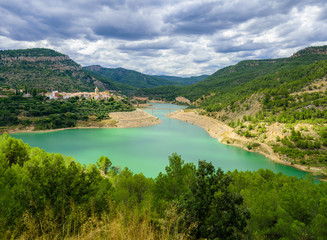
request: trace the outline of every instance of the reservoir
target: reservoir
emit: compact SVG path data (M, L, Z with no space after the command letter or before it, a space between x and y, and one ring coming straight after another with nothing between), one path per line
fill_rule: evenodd
M169 165L168 156L175 152L180 155L185 162L192 162L197 165L198 160L205 160L212 163L216 168L221 167L225 172L229 170L232 171L236 169L240 171L264 169L269 169L276 173L281 172L286 175L300 177L304 177L307 173L288 166L281 165L273 162L262 155L246 151L240 148L222 144L217 140L210 137L207 132L201 128L182 121L166 118L165 114L185 107L171 104L153 103L153 108L146 111L160 118L162 123L158 125L140 128L112 129L72 129L52 132L32 133L21 133L11 134L14 138L19 138L33 147L38 147L44 149L48 152L60 153L68 156L72 156L79 162L83 164L95 163L100 156L107 156L111 160L114 166L127 167L135 173L142 173L147 177L156 177L160 171L165 171L165 166Z

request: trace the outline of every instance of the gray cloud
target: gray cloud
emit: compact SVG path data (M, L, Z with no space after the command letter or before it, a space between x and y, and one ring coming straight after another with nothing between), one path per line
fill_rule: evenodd
M156 50L163 49L169 49L173 47L175 45L173 41L168 39L164 39L166 40L150 41L137 42L127 43L121 44L118 48L122 50L141 51L141 50L152 49Z
M201 74L209 74L224 66L246 59L285 57L306 46L321 44L327 44L327 4L325 0L206 0L140 0L60 0L54 1L32 0L12 0L10 1L0 1L0 48L47 47L55 49L69 55L82 65L99 64L110 67L124 67L154 74L160 74L179 75L183 76Z

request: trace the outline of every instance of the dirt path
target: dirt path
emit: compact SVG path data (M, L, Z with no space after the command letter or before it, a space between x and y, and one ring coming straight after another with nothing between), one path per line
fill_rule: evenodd
M263 155L271 160L275 162L293 167L298 169L304 171L310 172L314 174L321 172L321 168L303 166L298 164L293 164L293 165L289 162L280 159L279 155L274 152L271 146L267 145L266 143L262 143L239 135L233 132L233 128L222 122L212 118L205 116L199 115L196 110L180 110L165 115L170 118L181 120L193 124L202 128L212 137L218 139L219 142L235 146L240 147L245 150L258 153ZM254 143L260 144L259 146L254 148L250 151L247 146Z

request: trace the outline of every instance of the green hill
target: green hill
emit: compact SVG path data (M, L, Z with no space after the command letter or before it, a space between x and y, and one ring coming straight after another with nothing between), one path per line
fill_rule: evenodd
M44 89L48 91L54 90L70 92L83 91L93 91L96 86L102 89L120 90L123 89L132 89L132 87L114 83L107 79L97 77L86 71L78 64L65 55L50 49L34 48L36 49L12 50L6 50L0 51L0 86L7 86L13 88L29 88Z
M224 68L217 71L213 74L202 81L188 86L180 87L165 87L149 89L139 91L139 95L145 95L156 98L171 100L180 95L194 101L202 98L200 106L205 107L213 104L217 107L227 105L231 102L251 95L257 91L265 89L272 89L281 84L288 85L292 85L291 92L309 83L306 81L302 81L299 86L298 77L305 74L305 78L310 78L312 82L317 76L315 70L320 67L314 64L323 65L327 57L325 47L311 47L298 52L291 57L287 58L260 60L248 60L242 61L235 65Z
M264 144L274 150L278 158L293 164L318 167L320 173L327 175L327 79L327 46L322 47L312 47L299 51L289 58L258 60L248 60L219 70L201 82L186 87L175 87L171 86L137 91L139 95L160 99L173 100L178 96L183 96L193 101L194 107L203 108L202 113L229 124L240 137L245 137L250 144L246 146L250 151ZM228 140L228 144L234 142Z
M197 99L197 105L206 110L206 114L229 124L238 135L245 137L253 144L248 145L248 149L265 144L272 148L279 158L292 164L319 167L322 174L326 174L327 164L327 83L326 79L327 73L327 46L321 47L312 47L299 51L289 58L271 60L251 61L243 61L236 65L218 71L207 79L190 87L184 95L193 100ZM203 97L199 98L202 93Z
M138 88L150 88L168 85L176 85L176 82L167 80L156 76L147 75L133 70L130 70L122 68L104 68L98 65L92 65L94 66L90 66L84 67L84 69L96 75L116 82L130 85L131 86Z
M187 77L180 77L170 76L162 75L158 75L158 77L171 81L177 83L181 85L190 85L196 83L205 79L210 76L208 75L195 76Z

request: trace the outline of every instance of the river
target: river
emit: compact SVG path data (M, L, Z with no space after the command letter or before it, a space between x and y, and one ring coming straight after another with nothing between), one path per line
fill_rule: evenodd
M220 167L225 171L237 169L241 171L251 170L257 170L261 168L270 169L276 173L280 172L290 176L305 177L306 173L291 167L275 163L271 161L262 155L246 151L240 148L222 144L208 135L206 131L198 127L185 122L165 117L168 112L180 109L185 107L171 104L153 103L154 110L148 109L146 111L158 117L162 120L161 124L153 126L139 128L119 129L71 129L62 131L30 133L22 133L10 134L16 138L20 138L33 147L38 147L44 149L48 152L60 153L68 156L72 156L78 161L83 164L95 163L100 156L108 156L114 165L122 168L127 167L135 173L142 173L148 177L156 177L160 171L164 171L169 162L167 157L175 152L179 154L185 162L192 162L197 164L198 160L206 160L212 162L215 167Z

